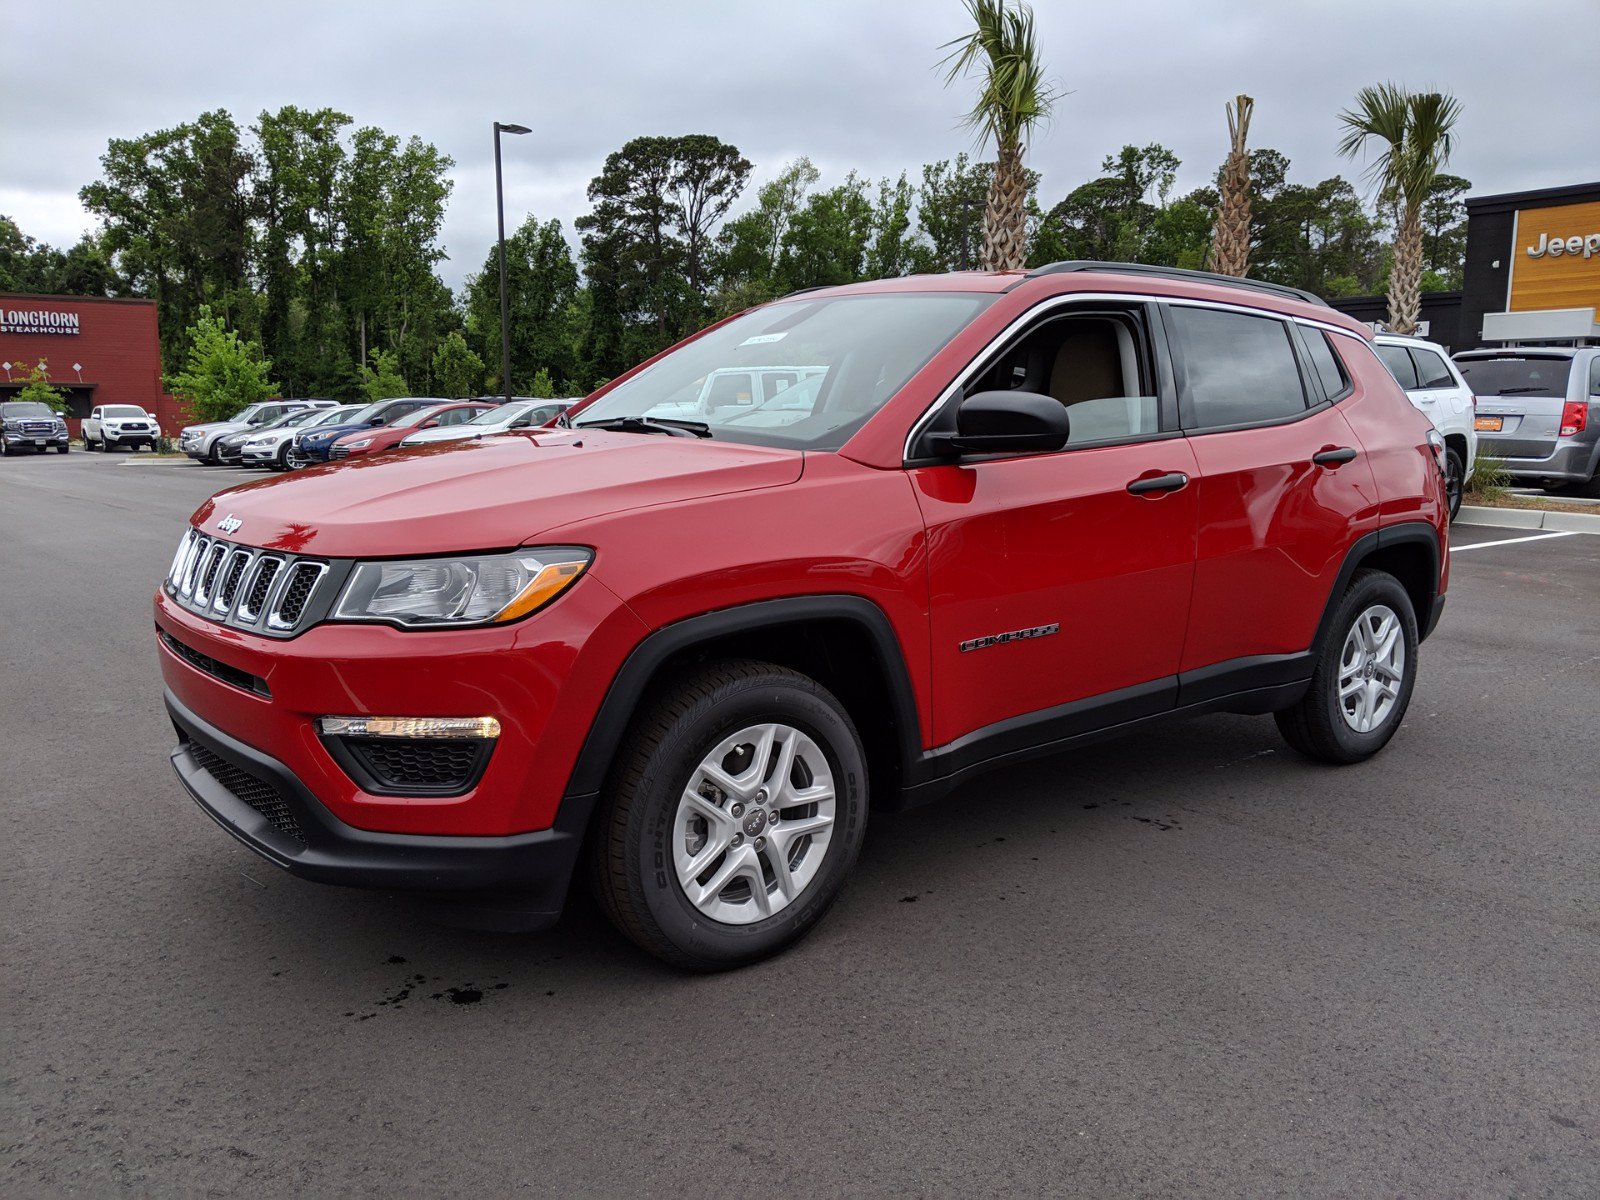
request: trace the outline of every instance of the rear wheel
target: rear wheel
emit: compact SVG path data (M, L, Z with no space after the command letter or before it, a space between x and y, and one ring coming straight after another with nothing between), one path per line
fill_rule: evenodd
M649 703L628 733L603 800L593 844L593 878L601 904L617 927L645 950L676 966L697 970L727 969L759 960L796 941L818 921L837 896L862 844L867 816L867 780L862 745L847 712L827 690L807 676L767 663L739 661L711 666L683 679Z
M1397 729L1409 704L1417 672L1418 629L1409 595L1393 576L1374 570L1358 570L1340 602L1306 694L1296 705L1275 714L1280 732L1292 747L1312 759L1341 765L1361 761L1380 751Z

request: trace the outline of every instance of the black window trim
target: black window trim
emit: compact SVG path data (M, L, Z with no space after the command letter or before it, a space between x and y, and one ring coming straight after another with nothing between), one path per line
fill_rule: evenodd
M913 426L901 464L905 468L958 464L972 464L1028 458L1047 458L1088 450L1172 440L1186 435L1179 422L1173 370L1168 358L1166 329L1157 304L1152 298L1136 295L1069 293L1049 299L1027 311L987 344L969 362ZM1100 315L1134 319L1141 323L1142 348L1154 373L1159 428L1157 432L1074 443L1057 451L1015 454L954 456L917 453L942 414L960 401L967 385L992 367L998 359L1043 325L1067 316Z
M1302 371L1308 391L1314 383L1317 393L1329 404L1337 404L1354 393L1354 382L1350 371L1325 331L1299 322L1293 322L1295 338L1302 356ZM1343 382L1343 389L1333 395L1328 395L1320 374L1311 358L1307 343L1312 335L1321 335Z
M1286 330L1286 336L1299 373L1304 407L1301 412L1253 421L1216 425L1190 424L1193 414L1193 404L1189 396L1182 351L1175 337L1169 333L1168 342L1177 388L1180 420L1184 434L1189 437L1294 424L1333 407L1333 401L1324 399L1313 403L1312 383L1308 378L1308 363L1300 345L1297 335ZM1269 311L1208 305L1202 307L1222 308L1237 315L1273 320L1283 325L1293 326L1299 323L1293 316ZM1323 393L1318 382L1315 396Z
M1407 344L1405 348L1410 357L1418 377L1417 391L1430 391L1445 390L1459 386L1449 365L1449 358L1440 351L1425 347L1414 346ZM1431 385L1424 382L1422 362L1419 355L1430 354L1446 364L1445 371L1449 383Z

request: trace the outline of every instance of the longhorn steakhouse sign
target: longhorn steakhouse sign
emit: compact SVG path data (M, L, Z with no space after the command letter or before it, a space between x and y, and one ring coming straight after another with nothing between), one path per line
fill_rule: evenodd
M0 310L0 333L58 335L79 335L81 322L79 314L74 311L6 308Z

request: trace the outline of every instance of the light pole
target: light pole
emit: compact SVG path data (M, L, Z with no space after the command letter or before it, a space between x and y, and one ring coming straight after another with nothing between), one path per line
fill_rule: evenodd
M526 134L532 132L528 127L495 121L494 126L494 137L498 230L498 244L502 357L502 389L506 403L510 403L512 390L510 375L510 355L507 280L506 273L503 187L501 157L501 134Z

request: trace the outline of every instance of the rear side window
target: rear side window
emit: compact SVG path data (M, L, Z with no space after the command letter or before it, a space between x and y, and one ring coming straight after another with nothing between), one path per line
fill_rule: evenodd
M1410 352L1417 369L1420 389L1448 388L1456 386L1455 380L1439 354L1434 351L1413 347Z
M1329 335L1314 329L1302 327L1303 340L1308 356L1322 386L1325 397L1331 400L1340 398L1350 390L1350 383L1342 365L1331 345Z
M1594 396L1600 396L1600 355L1591 360L1589 379L1589 395Z
M1305 412L1306 401L1298 364L1285 322L1275 319L1217 310L1176 306L1168 309L1168 320L1184 372L1181 400L1185 424L1191 428L1212 428L1285 419Z
M1409 391L1418 389L1420 385L1414 361L1404 346L1389 344L1376 344L1374 348L1379 358L1404 389Z

